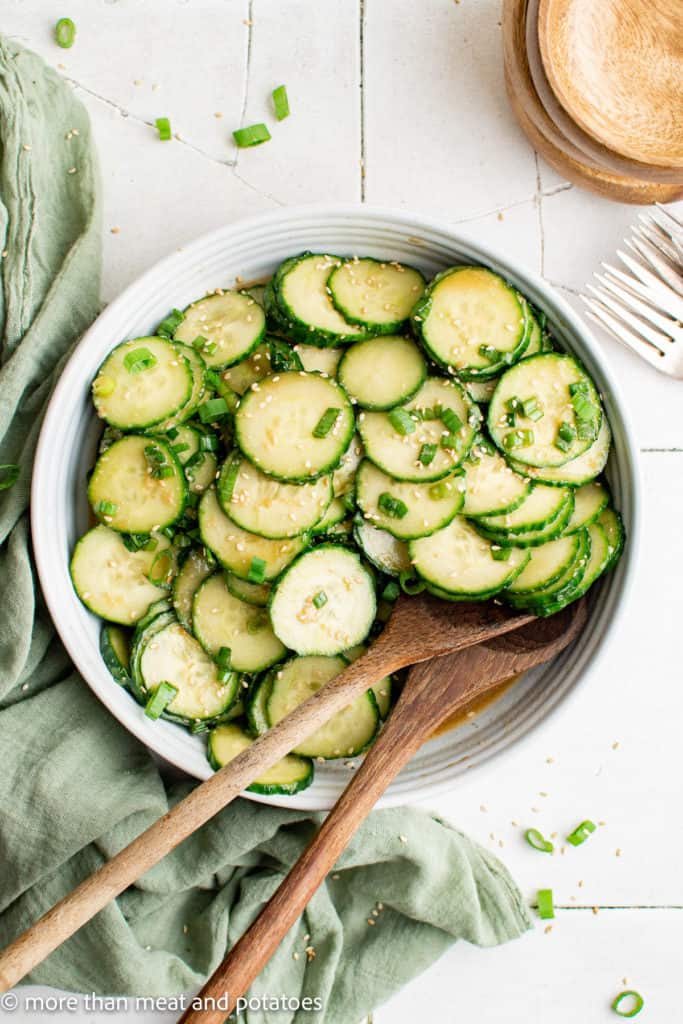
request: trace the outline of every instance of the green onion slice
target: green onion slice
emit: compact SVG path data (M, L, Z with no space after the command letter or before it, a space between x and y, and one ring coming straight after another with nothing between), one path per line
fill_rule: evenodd
M239 148L246 148L261 144L271 139L271 135L264 123L259 123L248 127L238 129L233 131L233 137L236 144Z
M269 339L269 352L271 367L274 372L299 371L303 369L303 365L299 356L288 344L276 338Z
M232 653L230 648L223 646L219 650L215 660L221 669L229 669L231 666L231 655Z
M399 581L401 589L407 594L411 596L415 596L419 594L425 589L426 585L424 581L407 570L400 572Z
M384 492L379 496L377 504L379 509L387 515L393 518L404 518L408 511L408 506L400 499L396 498L387 492Z
M534 828L526 829L525 838L528 844L534 849L540 852L552 853L554 850L554 844L550 841L545 839L541 832Z
M341 414L341 409L330 407L325 412L320 419L313 430L313 437L320 439L325 438L335 426L338 418Z
M158 131L158 136L161 141L170 141L172 138L172 133L170 121L167 117L161 117L156 119L155 124Z
M76 24L71 18L65 17L59 19L55 26L55 38L58 45L62 48L68 49L72 47L75 41L76 33Z
M325 591L321 590L315 594L312 600L314 606L318 609L322 608L327 602L328 598Z
M105 516L112 516L116 515L118 508L116 504L107 500L103 500L98 503L97 510L98 515Z
M400 594L400 586L393 581L390 581L385 587L380 597L385 601L392 602L396 601Z
M441 420L451 434L456 434L462 429L463 425L462 421L458 415L451 409L442 409L441 416Z
M173 571L173 558L168 550L162 550L156 554L149 571L148 580L156 586L163 587L168 587Z
M276 119L280 121L289 116L290 111L286 86L282 85L273 90L272 95Z
M248 581L254 583L261 584L265 581L266 562L264 559L257 557L253 557L250 566L248 574Z
M418 458L420 463L425 466L429 466L436 456L437 450L437 446L434 444L423 444L421 447Z
M618 994L611 1004L612 1010L621 1017L626 1018L633 1018L641 1011L644 1005L644 999L641 994L634 990L625 990ZM624 1002L628 1004L628 1007L623 1007Z
M416 424L414 418L406 411L402 409L394 409L388 413L388 419L395 431L399 434L403 436L413 433L416 429Z
M596 824L590 820L585 820L577 826L575 830L566 837L568 842L575 847L583 844L592 833L596 831Z
M198 411L199 417L202 423L210 423L221 419L228 415L229 411L227 403L223 397L219 398L211 399L199 406Z
M446 498L450 492L452 486L446 481L443 480L429 486L429 497L433 500L442 500Z
M126 354L123 361L126 369L129 373L134 374L153 368L157 363L156 357L146 348L137 348Z
M491 550L491 555L494 561L508 561L511 553L511 547L499 545L492 545Z
M20 474L20 466L17 464L2 464L0 467L0 491L8 490L10 488L17 482Z
M171 312L158 326L156 332L157 336L168 338L172 338L179 326L185 318L184 313L174 307Z
M178 692L178 688L166 681L162 681L146 703L144 712L147 717L154 720L158 719L168 706L175 698Z
M553 893L551 889L544 889L537 892L537 902L539 917L544 920L554 918Z

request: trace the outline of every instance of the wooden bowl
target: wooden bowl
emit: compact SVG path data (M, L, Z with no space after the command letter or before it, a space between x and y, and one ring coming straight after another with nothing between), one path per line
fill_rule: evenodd
M503 0L503 41L506 84L512 108L522 128L534 147L560 175L581 187L618 202L647 205L657 202L666 203L683 197L683 186L657 183L618 173L592 163L590 159L564 136L546 113L532 82L526 50L526 14L527 0Z
M679 0L539 0L538 33L544 69L554 93L571 118L588 134L608 148L633 160L673 168L683 168L683 2Z

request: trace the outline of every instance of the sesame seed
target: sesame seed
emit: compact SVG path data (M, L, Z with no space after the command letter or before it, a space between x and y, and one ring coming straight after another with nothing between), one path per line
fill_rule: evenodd
M400 842L405 844L408 842L408 838L404 835L400 835L399 838Z
M480 808L480 811L485 813L489 810L488 809L485 805L481 804L479 810Z
M67 173L71 175L76 173L77 172L77 168L75 167L71 167L68 171Z
M110 233L115 235L120 233L120 227L116 226L112 226L114 227L110 228Z

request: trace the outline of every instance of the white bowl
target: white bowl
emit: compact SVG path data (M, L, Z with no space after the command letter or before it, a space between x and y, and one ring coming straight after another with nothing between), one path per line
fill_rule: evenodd
M364 206L307 207L284 209L229 225L201 238L156 265L110 304L81 340L65 368L49 404L37 448L32 487L32 529L34 550L43 593L59 634L81 675L118 720L153 751L196 778L205 779L211 774L202 739L166 721L149 721L136 701L111 678L99 654L100 621L82 606L71 585L68 567L73 544L87 526L86 472L92 464L99 431L90 396L90 384L104 356L121 340L150 333L171 307L183 307L206 290L268 275L283 258L303 250L376 256L404 261L420 268L428 277L457 262L483 263L502 274L544 311L561 346L581 358L602 393L615 440L607 472L616 505L623 515L629 539L619 566L593 589L589 621L579 641L552 663L528 674L477 718L478 729L464 727L444 734L425 745L389 788L379 805L389 806L431 797L451 787L465 768L470 770L509 748L559 709L604 653L623 603L635 562L639 516L639 485L634 456L635 448L617 386L590 332L567 304L536 274L522 270L486 247L478 247L430 219ZM332 764L316 768L315 784L295 797L264 797L246 794L252 799L295 808L326 809L332 806L349 778L348 769Z

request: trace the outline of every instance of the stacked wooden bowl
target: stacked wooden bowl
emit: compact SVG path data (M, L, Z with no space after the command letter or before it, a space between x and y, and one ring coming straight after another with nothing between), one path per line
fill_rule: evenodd
M508 93L516 118L534 147L556 171L573 183L616 201L640 204L672 201L683 197L683 0L504 0L503 17L505 75Z

